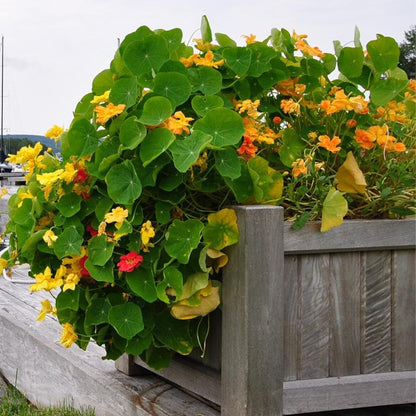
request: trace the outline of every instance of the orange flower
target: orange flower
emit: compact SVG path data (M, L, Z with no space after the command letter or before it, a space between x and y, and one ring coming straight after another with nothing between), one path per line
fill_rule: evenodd
M257 42L256 39L256 35L252 34L249 35L251 36L243 35L241 36L246 39L246 43L247 45Z
M249 137L245 136L244 136L242 145L237 149L238 154L244 158L246 160L250 159L250 158L254 157L258 149L253 143L251 139Z
M183 134L184 131L189 134L189 130L188 126L190 121L194 120L193 118L185 116L182 111L176 111L173 116L169 117L166 121L161 124L160 127L163 127L168 129L173 133L179 135Z
M299 158L291 164L293 168L292 171L292 176L295 178L301 175L307 174L307 168L304 159Z
M296 102L291 98L287 100L282 100L280 106L285 113L295 113L298 115L300 115L300 107L299 103Z
M354 138L361 147L368 150L372 149L375 145L374 141L375 142L376 138L371 134L365 130L360 129L356 129Z
M184 64L184 66L188 68L194 65L195 61L196 58L200 56L198 54L194 54L187 58L183 57L180 58L180 62Z
M295 44L295 48L303 53L312 56L323 57L326 55L317 47L312 47L307 44L303 39L298 39Z
M341 139L337 136L335 136L331 139L326 135L320 135L318 139L318 146L322 147L334 154L341 150L341 147L337 147L337 145L341 143Z
M126 106L125 104L114 105L114 104L110 102L107 106L102 106L100 105L95 107L93 111L97 113L96 121L101 124L104 124L111 118L122 113L124 110Z
M297 84L298 78L289 78L289 79L281 81L278 82L275 87L277 91L279 91L282 95L286 95L296 97L301 97L305 91L306 89L306 85L304 84Z
M357 123L358 122L354 119L348 119L346 123L346 127L350 129L356 127Z

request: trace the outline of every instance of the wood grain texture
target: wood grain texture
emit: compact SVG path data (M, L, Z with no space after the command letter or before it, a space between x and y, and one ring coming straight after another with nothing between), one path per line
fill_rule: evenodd
M301 341L300 364L300 379L306 379L327 377L329 374L329 265L329 254L317 256L311 255L305 255L299 258L300 263L299 267L299 271L301 278Z
M392 290L393 294L392 315L392 358L393 371L416 370L416 350L415 346L416 342L416 310L415 306L416 298L416 259L414 250L401 250L393 252L393 269Z
M362 363L362 373L374 373L391 371L391 252L387 251L380 251L366 253L366 275L365 298L365 327L364 334L365 338L364 349L364 359Z
M415 397L415 371L396 372L340 377L333 377L321 379L292 381L284 383L284 414L287 415L311 412L320 412L339 409L351 409L363 407L397 404L414 403ZM351 411L351 415L355 414Z
M415 219L405 219L401 220L347 220L343 222L342 226L334 228L324 233L319 233L320 223L316 222L307 223L301 230L292 230L290 224L285 224L285 254L292 254L347 251L374 250L392 249L397 248L401 249L412 248L416 247Z
M295 380L299 377L300 347L300 280L298 270L298 256L285 256L284 263L284 381Z
M361 253L333 253L330 258L330 372L329 376L334 376L355 375L360 373L360 304L361 300L360 296L361 274Z
M240 240L238 244L230 248L230 262L223 274L223 300L222 357L222 416L281 416L283 407L283 286L284 262L283 255L283 208L265 206L263 207L236 207L240 236Z

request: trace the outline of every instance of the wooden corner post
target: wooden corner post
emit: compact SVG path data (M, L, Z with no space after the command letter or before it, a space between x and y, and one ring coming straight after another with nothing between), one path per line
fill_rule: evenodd
M222 402L221 411L222 416L281 416L283 411L283 286L284 260L283 233L283 208L268 206L243 206L234 208L237 212L240 235L240 242L235 246L230 248L230 261L225 269L223 277L223 299L221 389Z

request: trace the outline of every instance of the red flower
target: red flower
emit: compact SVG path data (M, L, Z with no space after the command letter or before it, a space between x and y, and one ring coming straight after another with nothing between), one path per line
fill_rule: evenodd
M139 255L136 251L131 251L131 252L127 254L120 257L120 261L117 265L119 269L120 272L130 272L139 267L141 264L143 260L143 256Z
M273 118L273 123L275 124L279 124L282 120L280 117L276 116Z
M74 179L74 183L81 183L85 181L88 177L88 173L84 170L83 169L79 169Z
M86 228L86 230L90 233L91 237L92 237L98 234L98 231L97 230L93 228L91 224L88 224Z
M85 263L88 258L88 256L83 256L79 261L79 263L81 267L81 275L84 276L90 276L90 275L89 271L85 268Z
M253 143L251 139L247 136L244 136L242 145L237 149L238 154L247 160L255 156L256 153L258 149Z

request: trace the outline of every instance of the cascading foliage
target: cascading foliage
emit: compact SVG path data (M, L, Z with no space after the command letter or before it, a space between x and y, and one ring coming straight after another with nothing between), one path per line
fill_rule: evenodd
M394 39L379 35L363 50L357 30L353 46L344 47L335 41L335 54L325 53L307 43L306 36L275 29L265 41L256 41L255 36L246 36L246 45L240 46L226 34L216 33L214 44L209 23L203 16L200 39L195 40L196 49L183 43L181 29L151 30L144 25L125 37L109 67L93 78L92 89L77 105L68 131L55 126L46 135L60 141L62 159L42 150L41 144L23 148L8 161L25 164L27 184L10 198L8 230L10 247L1 260L3 268L18 262L29 262L34 280L31 291L47 290L53 296L43 301L38 320L43 320L47 314L56 315L63 328L61 343L68 347L75 342L83 349L92 340L106 348L106 358L115 359L125 352L139 356L155 369L166 367L174 353L188 355L194 347L202 347L208 330L208 314L220 305L221 271L228 259L222 249L238 242L237 217L230 207L237 204L265 204L284 205L287 219L292 219L297 229L310 220L321 219L323 232L342 223L343 217L367 218L398 217L414 214L414 166L416 85L397 66L400 51Z

